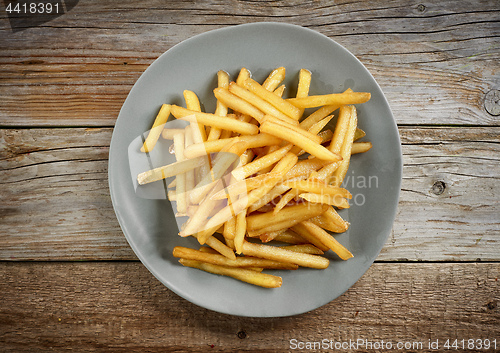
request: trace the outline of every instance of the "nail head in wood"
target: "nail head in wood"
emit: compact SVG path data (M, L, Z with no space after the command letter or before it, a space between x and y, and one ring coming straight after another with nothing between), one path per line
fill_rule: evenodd
M491 90L485 95L484 106L487 112L492 115L496 116L500 115L500 90L492 89L494 90Z

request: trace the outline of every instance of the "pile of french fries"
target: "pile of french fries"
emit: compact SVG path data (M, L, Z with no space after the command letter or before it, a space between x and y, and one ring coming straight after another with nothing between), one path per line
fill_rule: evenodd
M348 169L351 155L368 151L372 146L370 142L357 142L365 134L357 125L356 105L370 100L370 93L347 90L342 93L309 96L311 72L305 69L300 70L296 97L283 99L285 68L281 67L272 71L262 83L255 82L247 68L242 68L233 83L225 71L218 71L218 87L213 90L217 105L214 113L201 112L198 96L190 90L183 91L186 107L163 104L143 145L141 152L151 152L160 137L173 140L176 162L141 173L136 178L141 185L171 177L176 177L169 185L168 198L176 203L177 216L188 217L178 235L195 237L202 246L198 249L176 246L172 252L182 265L233 278L262 287L273 288L282 286L282 277L263 272L267 269L294 270L300 266L319 269L328 268L329 261L323 254L330 249L345 261L354 255L338 242L332 234L345 232L350 225L338 214L337 209L348 208L351 194L341 186ZM187 122L184 129L167 129L165 125L170 116ZM310 115L304 114L305 108L316 108ZM328 125L335 115L336 119L333 129Z

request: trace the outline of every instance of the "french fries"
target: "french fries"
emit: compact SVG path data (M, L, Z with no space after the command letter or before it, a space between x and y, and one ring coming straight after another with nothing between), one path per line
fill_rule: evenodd
M267 288L276 288L282 285L281 277L263 273L268 270L294 270L300 267L323 269L328 268L330 261L323 253L331 250L343 261L354 255L332 235L348 231L349 225L336 210L348 208L352 194L341 185L349 167L352 154L364 153L372 148L372 143L358 140L367 134L359 128L355 105L370 100L370 92L355 92L349 89L341 93L310 95L312 73L305 69L300 70L296 96L286 99L285 68L279 66L261 83L253 79L249 70L242 67L234 83L226 71L217 71L217 87L212 90L218 103L214 112L203 112L197 95L188 89L183 92L186 107L170 104L163 104L140 151L151 152L160 136L173 141L176 162L145 171L136 176L139 186L175 176L175 181L168 184L168 197L176 206L178 216L187 216L187 221L178 229L181 237L193 236L201 244L207 245L198 250L177 246L173 248L173 256L179 259L179 264ZM165 129L169 115L188 122L185 128ZM304 117L304 109L318 107L313 113ZM276 242L290 244L286 246L278 246ZM306 158L298 160L304 153Z

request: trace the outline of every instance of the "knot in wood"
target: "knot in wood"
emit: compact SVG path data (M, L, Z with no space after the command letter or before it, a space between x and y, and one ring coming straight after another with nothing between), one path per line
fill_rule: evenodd
M246 332L242 330L237 333L238 338L243 339L245 339L247 336Z
M424 12L426 8L427 7L423 4L420 4L417 6L417 10L420 12Z
M444 191L446 187L445 183L442 181L436 181L433 185L430 191L436 195L441 195Z
M500 115L500 90L493 89L488 92L485 96L484 105L486 111L491 115L496 116Z

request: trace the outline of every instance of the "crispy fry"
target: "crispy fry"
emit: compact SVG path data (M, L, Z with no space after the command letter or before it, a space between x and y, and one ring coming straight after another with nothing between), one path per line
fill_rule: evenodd
M182 174L194 169L202 165L205 161L205 157L199 157L191 159L185 160L160 167L141 173L137 176L137 180L140 186L149 183L160 180L180 174Z
M217 99L223 103L228 107L234 110L248 115L256 119L260 123L264 117L265 114L253 105L242 99L232 93L228 89L220 88L214 89L214 94Z
M229 259L226 257L215 252L209 252L206 250L197 250L185 247L177 246L173 250L173 255L174 257L200 261L214 264L224 266L245 268L254 267L260 267L270 269L295 270L298 266L290 263L275 261L261 258L251 257L235 257L235 259Z
M229 76L227 72L219 70L217 74L218 80L218 87L223 88L228 88L229 82ZM223 103L219 100L217 100L216 109L214 114L220 116L227 116L228 111L228 107ZM219 139L222 133L222 129L215 127L211 127L210 132L207 138L207 141L213 141Z
M283 147L276 151L272 153L268 154L249 163L244 166L237 168L231 173L239 180L243 179L258 172L267 167L271 166L276 163L287 154L292 147L293 146L289 145Z
M308 221L303 221L298 227L302 227L308 231L326 246L338 255L341 259L346 260L353 257L352 253L350 252L342 245L332 236L327 232L317 225L313 223Z
M311 203L316 203L326 205L331 205L335 206L339 208L350 208L349 204L347 200L339 195L331 195L311 193L301 193L300 196L301 198L310 202Z
M162 138L170 140L173 140L173 136L176 134L181 133L185 133L185 129L170 129L164 128L161 133Z
M372 148L372 143L370 142L354 142L352 145L351 151L351 155L355 154L362 153L366 152Z
M307 192L324 195L338 196L351 199L352 197L350 192L344 188L331 186L321 182L310 180L293 180L283 182L283 184L292 188Z
M349 223L342 219L335 209L331 205L324 213L318 216L314 217L309 220L319 226L329 231L336 233L341 233L346 231L349 227Z
M271 104L283 113L288 116L296 120L300 118L302 112L298 108L291 104L287 101L269 91L254 80L250 78L245 80L245 86L247 89Z
M282 97L286 88L286 86L284 85L282 85L280 86L273 91L277 96Z
M264 122L260 128L262 132L267 133L287 141L293 144L298 146L317 158L329 161L337 161L343 159L338 155L334 154L318 143L309 139L305 138L305 136L287 127L270 122Z
M298 252L316 255L323 255L324 251L311 244L301 244L299 245L290 245L282 246L281 248Z
M229 84L229 91L240 98L251 104L266 114L274 116L282 120L294 120L283 113L271 104L265 100L258 96L252 92L233 82Z
M342 93L331 94L310 96L303 98L292 98L285 100L298 108L308 108L317 107L325 105L338 105L336 106L345 105L358 104L367 102L371 97L370 93L366 92L346 92Z
M237 77L236 83L241 86L244 86L244 83L247 78L251 77L251 74L249 70L243 67L244 68L241 68L239 73Z
M262 85L266 90L270 91L274 91L278 86L284 79L285 77L286 71L285 67L279 67L271 72L269 75L265 80Z
M245 210L259 200L273 188L283 176L286 172L290 170L297 161L297 156L289 153L273 168L272 172L276 174L268 183L250 192L247 197L240 198L230 206L227 206L211 218L208 222L206 226L211 227L218 225L226 221L231 217Z
M285 228L289 228L293 225L302 221L316 216L326 211L327 207L322 205L305 203L284 208L276 214L270 212L247 216L247 225L248 229L257 229L262 228L274 223L286 222L291 225Z
M249 212L253 212L259 210L261 210L262 207L266 205L272 201L277 197L286 192L290 189L290 187L280 184L275 186L270 190L270 191L251 206L250 206L248 210ZM277 228L280 229L282 228Z
M240 212L236 217L235 234L234 241L235 249L237 254L241 254L242 250L242 246L246 232L247 227L247 223L246 212Z
M358 127L357 127L355 132L353 140L356 141L361 138L365 136L366 136L366 132Z
M281 277L268 274L260 273L259 272L247 269L227 267L202 262L194 260L180 259L179 261L182 265L195 268L212 273L231 277L248 283L267 288L274 288L281 287L282 283Z
M223 139L219 139L214 141L209 141L201 143L195 143L185 150L184 154L186 158L192 158L211 153L219 152L226 146L230 143L236 141L243 141L248 143L248 148L257 148L280 143L281 139L271 135L263 133L261 133L254 135L248 135L242 136Z
M333 180L332 185L337 186L341 185L347 172L350 162L351 152L353 141L354 135L356 130L357 122L357 115L356 110L354 106L348 106L343 109L347 109L351 110L349 122L345 136L340 151L340 155L342 156L342 160L339 166L335 171L333 175Z
M148 152L152 151L158 140L158 139L162 132L170 114L171 109L171 105L167 104L163 104L160 109L156 117L152 127L142 147L141 148L141 152Z
M321 256L301 253L273 246L261 244L256 244L245 241L242 248L245 255L259 257L277 261L288 262L296 264L303 267L307 267L321 269L327 268L329 264L329 260Z
M186 174L180 174L176 176L176 196L177 212L180 214L185 214L187 210L186 191ZM174 144L175 154L177 161L181 161L185 159L184 154L184 145L185 145L183 133L179 133L174 136L173 140Z
M254 125L249 123L243 122L225 117L218 116L214 114L198 112L190 110L174 105L173 105L171 109L171 114L178 119L214 126L222 129L227 130L234 131L244 135L252 135L258 133L258 128Z

